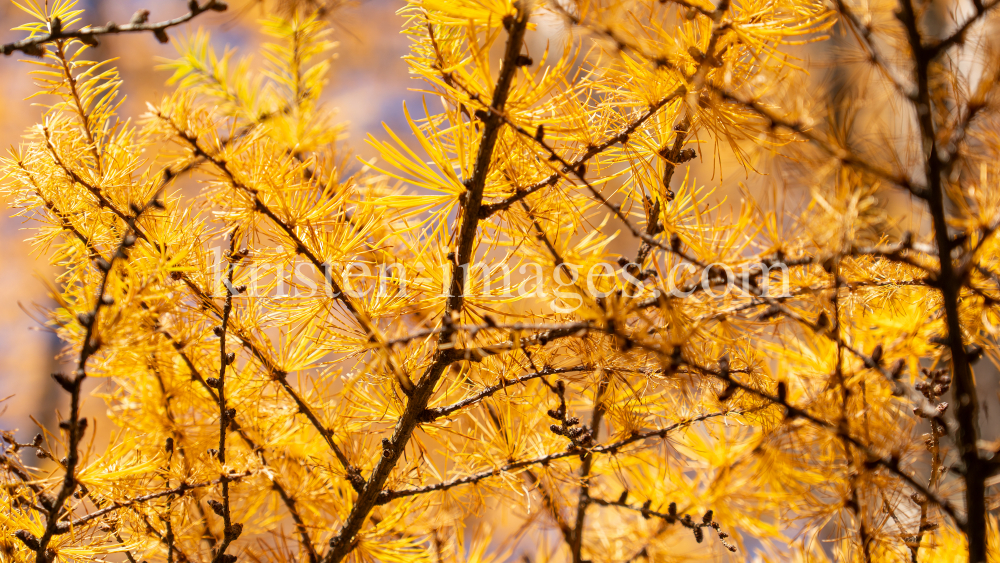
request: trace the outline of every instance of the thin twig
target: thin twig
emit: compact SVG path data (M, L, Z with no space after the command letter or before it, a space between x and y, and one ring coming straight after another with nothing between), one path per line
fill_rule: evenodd
M58 19L49 22L49 32L34 35L16 42L4 44L0 49L4 55L10 55L18 50L32 56L41 56L43 46L48 43L76 38L87 44L97 46L98 37L117 34L152 32L161 42L166 42L166 30L183 24L208 11L225 11L227 7L226 3L219 0L210 0L206 5L200 5L196 2L189 2L190 12L176 18L156 23L146 23L148 11L139 12L133 17L133 21L127 24L110 23L104 26L88 26L78 30L65 30L61 28L61 22L57 23Z

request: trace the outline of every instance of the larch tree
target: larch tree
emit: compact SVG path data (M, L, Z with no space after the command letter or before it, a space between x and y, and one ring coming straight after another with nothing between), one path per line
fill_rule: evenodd
M424 107L405 109L409 130L368 138L379 157L362 163L351 157L322 95L333 45L325 8L313 1L273 5L261 25L272 41L255 54L216 51L207 32L184 35L177 26L228 6L219 0L190 0L186 15L158 23L143 9L130 22L91 26L72 0L20 0L26 21L2 49L31 63L41 115L1 160L6 205L28 221L38 255L56 267L45 325L65 343L62 421L25 443L5 429L0 469L0 561L310 562L660 562L693 560L999 562L997 443L982 405L995 385L1000 319L1000 228L999 0L719 0L413 0L400 4L399 21L413 45L406 61L424 93ZM169 93L142 116L120 116L120 79L112 63L90 60L91 48L128 32L177 42ZM735 208L690 168L705 160L721 172L802 194L802 205L779 205L747 187ZM106 378L111 437L80 414L88 378ZM822 83L814 56L833 45L846 84ZM545 26L562 29L549 43L538 39Z

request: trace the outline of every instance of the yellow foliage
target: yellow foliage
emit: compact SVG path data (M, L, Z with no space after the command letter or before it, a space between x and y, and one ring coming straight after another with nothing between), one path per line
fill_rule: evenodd
M358 163L343 146L343 128L323 101L336 33L319 12L287 7L259 23L269 42L256 57L213 48L210 33L200 30L175 43L179 56L163 63L173 89L137 120L121 114L120 78L111 61L88 61L97 38L164 30L226 5L218 0L193 0L182 20L81 28L75 1L25 2L22 41L3 48L29 55L41 116L2 160L0 194L30 226L32 244L57 270L46 326L64 342L73 368L54 377L71 402L60 425L26 444L5 431L0 468L0 561L258 561L361 562L642 561L998 561L996 436L980 423L981 403L998 364L1000 147L996 126L996 38L967 30L995 24L994 3L974 2L968 25L935 38L922 22L940 2L853 4L815 0L584 0L572 2L410 0L398 15L412 46L407 60L425 95L421 109L404 108L409 131L368 137L379 158ZM898 117L911 136L873 143L855 120L868 109L828 101L851 93L820 85L809 50L836 30L839 49L861 51L874 70L872 104ZM97 452L94 426L80 415L83 381L107 377L101 397L116 428L108 447ZM736 194L700 163L723 175L779 181L802 205L769 202L767 192L744 186ZM539 53L526 50L554 24L563 32ZM21 457L30 449L49 464L31 468ZM951 67L975 58L976 73Z

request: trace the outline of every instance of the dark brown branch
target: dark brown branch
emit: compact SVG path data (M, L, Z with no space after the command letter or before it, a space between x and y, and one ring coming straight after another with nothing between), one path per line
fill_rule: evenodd
M836 433L838 437L850 443L866 455L866 462L883 467L909 484L912 488L938 506L955 521L960 529L964 529L966 522L951 503L935 494L901 468L899 459L894 456L884 456L875 452L858 438L848 433L838 425L827 421L813 415L806 410L795 406L788 402L786 398L768 393L742 383L732 377L729 373L697 365L687 360L680 361L701 373L716 377L738 389L783 407L787 418L801 418L821 427Z
M651 245L676 255L697 265L704 266L703 262L672 245L665 244L649 234L635 226L619 205L612 204L586 177L586 171L584 166L572 168L569 162L547 143L511 120L507 114L489 105L486 109L490 114L496 116L522 136L538 144L549 154L549 158L561 165L563 169L568 169L600 204L612 212L626 227L633 236ZM472 93L473 99L479 101L479 95ZM685 87L680 87L678 91L686 91ZM565 176L560 170L559 174Z
M850 344L838 334L829 330L830 326L823 326L819 319L812 321L793 311L776 299L765 296L758 296L768 304L772 311L780 313L820 336L827 338L843 350L850 353L861 361L865 367L876 372L893 385L894 392L898 394L908 394L910 399L916 406L917 412L922 416L936 421L947 427L947 423L941 412L932 405L916 390L899 379L899 373L894 373L891 368L886 368L880 360Z
M988 529L987 524L986 481L990 472L989 463L980 457L978 447L979 436L978 419L979 402L976 384L964 342L959 304L962 282L951 259L953 244L950 237L945 206L945 166L939 154L934 118L935 107L931 95L931 88L936 79L930 75L937 53L924 48L916 11L911 0L900 0L897 16L904 26L912 55L918 94L914 104L920 131L927 187L925 198L931 215L940 263L939 287L945 311L948 345L951 353L957 426L955 438L964 469L965 491L966 525L961 526L968 540L970 563L984 563L987 558Z
M641 506L630 505L624 500L612 500L594 498L590 501L605 507L616 507L640 513L646 520L654 516L669 525L677 523L684 527L694 531L697 542L701 543L703 536L702 528L711 528L716 531L723 545L731 552L736 552L736 547L727 541L729 534L721 531L719 523L712 519L713 511L709 510L698 522L694 521L689 514L678 514L676 503L670 502L668 514L650 509L652 504L648 501Z
M34 176L28 169L24 162L19 159L17 165L27 177L36 194L46 208L59 222L61 228L66 231L70 232L75 238L81 242L88 251L91 262L99 258L103 258L89 239L73 222L68 214L59 209L53 201L46 197Z
M413 385L404 371L397 364L390 349L385 346L384 339L377 327L368 317L352 300L333 277L331 264L322 260L320 256L307 245L294 226L281 218L276 211L269 206L261 199L259 190L242 182L237 178L228 162L219 156L211 153L202 147L197 136L180 127L171 117L157 110L153 113L168 125L195 155L210 163L225 176L231 186L251 198L256 211L268 218L293 244L296 253L305 257L319 272L323 273L325 281L332 291L334 297L340 302L369 338L378 345L398 382L405 391L411 391ZM331 448L338 449L331 441ZM342 462L346 458L338 454Z
M454 333L461 332L467 332L473 335L480 332L495 330L513 332L538 331L542 333L528 338L542 338L542 334L552 334L552 331L565 331L569 325L562 323L546 323L534 324L517 322L508 324L458 325L446 325L436 328L414 331L402 337L385 341L389 346L407 343L419 339L448 332Z
M592 158L602 153L616 144L621 143L627 143L633 133L655 115L659 110L683 96L686 92L685 87L681 87L654 103L637 118L615 135L596 145L587 148L585 152L571 161L566 163L559 172L518 191L512 196L498 202L483 205L480 212L480 218L485 219L498 212L505 210L519 201L543 188L554 185L558 180L573 170L585 164Z
M832 157L837 159L843 164L868 173L909 191L922 198L926 188L916 183L903 173L893 173L842 148L831 145L822 137L813 131L811 126L799 120L792 121L778 115L758 100L745 98L734 92L705 81L703 85L707 90L725 101L741 106L762 118L773 128L778 127L784 128L808 140ZM629 49L659 68L669 69L690 80L697 76L687 74L665 57L655 55L648 52L619 34L609 27L586 27L596 35L607 37L622 49ZM576 25L583 25L579 18L557 4L553 4L554 8Z
M220 343L218 376L215 381L205 380L213 387L217 389L217 402L219 409L219 445L217 456L220 465L224 467L226 463L226 440L231 422L235 415L235 409L231 413L227 405L225 387L227 369L235 361L235 354L227 352L226 335L233 304L232 299L236 290L233 284L233 280L237 263L245 257L245 253L235 248L237 237L235 231L231 235L231 242L227 257L228 264L225 285L225 299L221 324L216 330ZM225 553L231 543L239 537L244 526L240 523L233 524L230 503L229 481L222 481L222 495L223 541L216 549L212 563L227 563L235 557Z
M962 24L950 35L938 42L930 45L923 45L921 49L921 55L931 62L953 47L963 43L967 33L974 25L985 20L988 14L1000 5L1000 1L996 0L987 4L983 4L981 0L972 0L976 5L976 13L974 14Z
M331 275L331 267L320 259L297 234L294 228L284 221L260 199L258 191L242 183L236 178L227 162L203 149L197 138L180 127L169 117L157 112L156 116L168 123L185 142L194 153L212 164L223 173L234 187L248 194L252 197L257 210L265 215L289 237L296 244L296 252L302 254L325 275L325 280L329 284L335 295L371 338L382 344L381 348L388 357L392 352L385 346L382 338L366 315L355 306ZM280 384L323 437L347 472L351 474L355 471L344 453L335 442L331 431L323 425L316 414L287 381L287 373L258 347L250 344L250 340L241 334L240 339L250 351L265 367L272 378ZM217 316L222 318L223 313L209 296L191 280L185 276L184 281L196 294L202 302L216 311Z
M543 503L550 513L564 540L568 545L572 540L572 535L573 531L563 516L557 503L551 492L537 476L530 470L526 470L524 474L526 479L530 485L537 487L541 494Z
M817 417L805 410L789 403L786 398L768 393L742 383L732 377L733 372L713 369L697 364L681 357L679 347L668 353L660 348L635 339L630 335L622 332L614 325L610 324L603 327L590 327L590 330L598 330L628 341L633 347L640 348L663 357L669 357L672 365L686 365L698 372L716 377L732 386L784 408L788 418L800 418L837 433L838 437L849 442L865 454L868 462L885 468L903 480L919 493L938 506L964 530L967 522L956 510L951 503L935 494L902 469L898 457L879 455L857 437L844 432L840 426ZM480 473L436 485L411 489L402 494L398 491L394 493L386 493L386 501L429 491L445 489L483 479L500 470L518 469L529 465L581 453L576 447L567 452L554 454L526 462L515 462L493 471ZM866 367L878 371L891 378L879 362L836 337L827 335L840 343L843 348L862 359ZM920 407L924 417L944 422L939 413L928 407L925 400ZM818 333L823 332L822 328L783 308L786 315L810 327ZM624 442L628 443L657 433L639 434ZM614 446L592 448L592 452L603 452ZM771 306L784 307L772 300Z
M97 200L99 207L108 209L113 213L127 225L129 225L133 218L115 205L108 199L100 188L82 178L77 172L67 165L60 156L53 143L51 132L47 127L43 127L43 134L45 138L47 147L55 163L65 172L72 182L79 184L89 191ZM143 235L141 235L144 240L147 238Z
M103 273L95 295L95 302L91 310L78 316L77 321L85 330L76 369L72 377L60 375L56 379L64 389L70 393L70 417L67 422L68 430L67 451L63 481L55 500L48 513L44 534L37 540L36 563L45 563L49 560L48 545L60 525L59 516L64 504L79 485L75 476L80 459L79 454L79 445L86 427L86 421L80 419L80 402L82 385L87 376L86 370L88 361L102 348L101 340L96 336L101 310L113 304L113 300L106 299L105 293L109 277L117 261L127 258L127 252L136 243L135 228L129 228L109 260L102 260L101 268ZM158 199L162 186L151 200L137 210L134 216L127 217L125 225L134 226L140 217L152 206L161 206ZM170 181L170 175L163 174L163 185Z
M211 0L202 6L197 2L189 2L190 12L173 19L155 23L147 23L148 10L138 11L129 24L110 23L104 26L87 26L79 30L64 30L58 18L49 22L49 32L26 38L16 42L4 44L0 50L5 56L20 51L32 56L41 56L43 47L47 43L71 39L77 39L89 45L97 45L99 37L116 34L152 32L160 42L166 42L166 30L185 23L208 11L225 11L228 5L220 0Z
M872 36L873 32L871 25L867 24L848 6L844 0L835 0L838 11L848 23L851 30L855 32L858 42L867 51L872 62L885 76L893 85L900 94L909 99L915 98L916 94L912 87L907 86L892 65L886 58L876 44Z
M580 366L561 368L546 367L539 371L534 372L511 379L502 378L499 383L487 387L479 392L453 404L442 407L429 408L425 410L421 418L421 422L432 422L440 418L446 417L457 411L479 403L499 391L525 382L550 375L592 370L593 366Z
M710 19L715 20L720 14L715 11L709 10L687 1L688 0L659 0L660 4L672 3L692 11L696 12L701 15Z
M342 528L330 542L330 550L324 559L325 563L339 563L352 549L354 539L372 509L376 506L381 490L419 422L441 376L455 357L451 344L451 332L441 333L438 341L439 345L432 362L410 395L405 411L396 424L392 437L383 442L383 453L353 506ZM449 322L460 315L463 307L466 266L470 261L479 220L482 196L502 122L494 113L487 116L472 175L466 185L467 191L463 198L457 237L457 250L449 255L451 262L451 281L445 314ZM516 72L530 13L528 5L519 2L516 6L516 14L504 20L508 35L499 75L494 90L491 108L497 111L503 111Z
M591 500L590 493L590 482L594 456L594 452L585 452L579 470L580 483L576 513L573 529L572 541L570 547L573 563L582 563L582 550L585 527L586 512ZM594 405L589 425L589 433L587 437L588 442L599 438L599 429L605 410L603 400L610 381L611 374L605 370L602 374L595 393Z
M120 509L130 507L157 499L174 495L181 495L189 491L226 483L238 481L244 477L250 475L249 471L244 473L225 475L213 480L195 484L182 484L176 487L132 498L125 501L112 501L106 506L70 522L60 522L57 528L57 534L64 534L93 520Z
M170 544L166 535L155 527L146 514L137 510L135 505L131 505L126 508L131 509L139 519L140 518L145 526L145 530L151 533L161 544L169 546ZM189 556L175 547L175 553L179 556L182 561L188 562L192 562L193 558Z
M521 349L527 346L538 345L544 345L555 340L575 336L580 336L586 333L589 329L593 328L591 323L586 321L567 323L561 326L555 327L519 340L518 342L504 342L472 348L457 348L453 350L454 358L473 362L479 362L490 356Z
M20 461L18 456L11 457L7 455L0 448L0 466L14 475L20 481L22 485L26 486L33 492L44 511L51 510L53 503L53 499L46 493L44 488L29 474L27 470L17 466ZM4 484L4 488L13 488L18 486L16 483L14 484ZM11 441L17 446L24 446L15 442L11 436ZM32 447L31 443L26 446Z
M553 461L579 455L584 452L574 447L567 450L531 459L511 462L490 470L486 470L435 484L407 489L381 491L377 504L384 504L396 499L438 491L442 491L463 485L477 483L488 478L499 475L503 472L515 471L537 465L544 465ZM636 433L627 438L607 444L596 446L590 449L590 453L616 455L624 447L643 440L655 437L664 438L676 429L716 417L742 414L736 411L710 413L698 416L657 429Z
M271 477L272 488L277 492L296 525L300 536L300 541L306 549L311 563L318 563L318 555L312 541L309 536L307 528L295 500L285 487L275 477ZM160 333L164 335L185 363L191 373L192 379L198 381L214 402L218 402L217 390L209 385L181 344L167 331L161 329ZM250 450L257 453L262 465L269 466L268 460L262 447L255 442L234 417L230 422L234 430L246 444ZM350 473L347 477L349 481L357 473Z

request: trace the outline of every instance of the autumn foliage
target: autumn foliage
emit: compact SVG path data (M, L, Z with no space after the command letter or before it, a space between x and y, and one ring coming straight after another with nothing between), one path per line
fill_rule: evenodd
M272 40L259 54L222 50L208 33L179 27L206 12L227 9L220 0L191 0L187 15L158 23L142 10L128 23L93 26L72 0L20 0L26 18L3 53L23 56L37 84L38 121L2 159L2 192L10 209L27 219L39 257L58 267L45 323L65 344L70 367L51 382L65 390L60 423L25 444L5 430L0 469L0 561L308 561L613 562L652 561L1000 561L996 452L981 396L995 388L1000 299L997 229L1000 225L997 1L685 0L409 0L398 20L413 46L407 61L426 102L406 109L409 129L368 138L380 157L361 163L342 142L342 127L322 100L335 33L315 2L271 6L260 26ZM169 91L141 116L119 115L121 82L112 62L91 61L92 47L123 33L147 34L178 49L167 63ZM80 415L83 382L106 377L111 438ZM733 174L775 186L722 199L713 186ZM823 45L836 51L843 78L833 85L812 57ZM543 24L565 30L542 51L527 48ZM720 176L695 178L690 166L708 160ZM780 191L798 194L802 204L775 205Z

